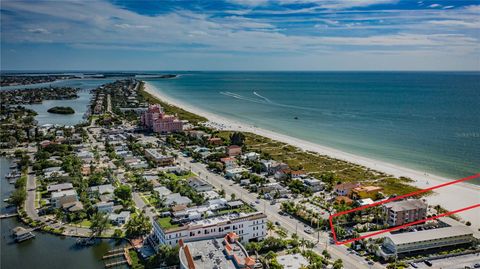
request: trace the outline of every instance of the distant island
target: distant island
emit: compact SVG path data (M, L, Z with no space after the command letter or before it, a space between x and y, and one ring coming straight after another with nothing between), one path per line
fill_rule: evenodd
M76 112L70 107L65 107L55 106L57 107L53 107L47 110L49 113L62 114L73 114Z

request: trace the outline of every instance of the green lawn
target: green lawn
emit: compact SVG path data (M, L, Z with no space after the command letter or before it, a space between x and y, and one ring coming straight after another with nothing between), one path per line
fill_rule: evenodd
M171 217L166 217L162 218L159 218L158 217L157 222L162 228L167 229L179 227L179 225L171 223Z
M172 173L168 173L167 172L166 177L173 180L179 180L186 179L196 176L193 172L191 172L185 175L179 176L175 175L177 174Z
M73 226L77 226L81 227L90 228L91 224L91 221L87 219L85 219L80 222L73 223Z

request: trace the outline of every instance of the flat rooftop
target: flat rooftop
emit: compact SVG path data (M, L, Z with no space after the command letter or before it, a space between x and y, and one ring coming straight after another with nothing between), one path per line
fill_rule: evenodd
M416 199L409 199L407 200L397 201L385 204L385 207L389 208L390 210L397 211L411 210L423 208L427 208L427 204L420 200Z
M223 251L225 247L223 244L223 238L219 239L212 239L185 243L186 246L188 246L191 255L196 268L213 268L232 269L236 269L235 265L233 264L232 260L227 259ZM188 264L184 249L180 249L179 256L182 263L186 265ZM245 258L245 254L241 251L236 250L235 254L239 255L243 255L242 258Z
M385 236L391 239L394 244L398 245L425 241L432 240L440 239L450 237L468 235L473 235L473 230L466 226L454 226L450 227L419 231L415 232L409 232L398 234L392 234Z

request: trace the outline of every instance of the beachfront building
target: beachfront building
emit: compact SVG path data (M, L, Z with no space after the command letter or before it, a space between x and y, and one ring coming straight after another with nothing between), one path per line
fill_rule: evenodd
M409 232L397 234L389 234L386 236L383 244L379 251L379 253L382 257L387 258L395 257L399 255L404 256L426 250L471 244L476 240L473 232L468 226L453 226L443 228L433 229L414 232Z
M145 149L145 157L155 163L156 165L161 166L168 166L173 165L175 160L173 156L168 156L163 154L157 149Z
M233 232L239 235L238 241L242 242L261 241L266 235L266 230L267 216L259 212L253 213L233 213L225 215L201 219L175 225L170 222L166 224L164 218L157 218L152 221L153 227L153 234L148 238L152 246L156 249L161 245L165 245L176 246L180 241L189 242L208 239L219 238L223 237L226 233Z
M380 193L383 189L382 187L372 186L361 186L354 188L351 192L352 198L357 199L364 199L369 198L375 200L380 194Z
M417 199L406 199L408 200L397 201L389 203L383 205L383 209L386 215L386 223L390 226L396 226L401 225L412 222L425 219L427 212L427 204L421 200Z
M352 182L349 182L345 183L337 184L334 188L334 192L339 196L350 196L353 189L361 186L360 185L359 183Z
M317 179L313 178L304 178L303 181L304 185L308 188L313 192L317 192L323 190L325 186L325 183Z
M183 130L183 122L173 115L167 115L159 104L149 105L148 110L141 115L141 123L145 128L150 129L154 132L161 133L179 132Z
M180 247L179 251L180 269L192 269L215 268L250 269L253 269L256 264L256 260L249 256L243 245L238 240L239 237L236 233L230 232L222 238L217 238L186 243L182 240L178 241Z

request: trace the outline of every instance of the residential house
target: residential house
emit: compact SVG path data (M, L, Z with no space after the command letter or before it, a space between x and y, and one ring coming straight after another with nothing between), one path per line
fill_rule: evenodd
M109 214L108 219L115 225L120 226L126 224L130 218L130 212L128 211L122 211L118 214L114 213Z
M353 199L364 199L369 198L374 200L378 199L376 198L381 194L379 194L383 189L382 187L372 186L360 186L353 189L352 190L351 194Z
M241 155L242 153L242 148L239 146L235 145L231 145L226 148L226 154L231 157Z
M223 163L226 170L232 169L236 167L237 167L237 160L233 157L224 157L226 158L222 158L219 160Z
M96 207L98 212L107 213L112 213L113 211L114 203L112 202L99 202L95 204L94 207Z
M221 138L217 137L213 137L208 139L208 143L211 145L218 146L223 144L223 142Z
M317 179L313 178L305 178L304 177L303 182L312 192L317 192L322 190L325 188L325 184L321 181Z
M345 183L337 184L338 185L334 186L334 192L339 196L350 196L353 189L359 187L360 185L359 183L353 182L349 182Z
M175 160L173 156L168 156L163 154L157 149L146 149L145 152L145 157L150 160L154 162L156 165L163 166L169 166L173 165Z
M70 203L78 201L78 197L77 193L73 188L69 190L60 191L56 192L52 192L51 197L51 204L56 208L62 208L64 204Z
M192 188L198 192L204 192L213 190L213 186L204 180L197 177L193 177L188 179L187 184Z
M55 192L60 191L73 189L73 187L72 183L62 183L60 184L52 184L47 186L47 192Z

